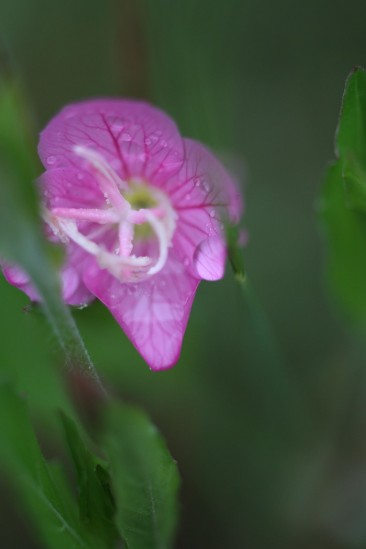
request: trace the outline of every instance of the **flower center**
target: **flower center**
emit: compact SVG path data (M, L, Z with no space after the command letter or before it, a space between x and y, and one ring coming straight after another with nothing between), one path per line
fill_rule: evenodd
M96 258L101 268L105 268L122 282L138 281L155 274L164 267L176 225L176 214L166 194L138 178L124 182L99 153L86 147L76 146L73 151L91 169L107 202L100 208L54 208L44 211L45 220L60 239L65 242L72 241ZM78 223L85 221L100 224L101 228L97 231L89 229L83 233ZM137 255L136 252L142 243L145 255ZM110 240L111 228L114 234L112 246L104 243Z

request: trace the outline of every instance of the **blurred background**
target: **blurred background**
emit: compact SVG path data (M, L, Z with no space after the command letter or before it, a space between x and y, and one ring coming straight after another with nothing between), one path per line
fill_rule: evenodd
M97 304L74 314L100 374L113 391L148 411L165 437L182 475L181 509L182 516L176 544L177 549L256 548L333 549L366 547L366 373L362 338L351 332L327 291L324 276L324 245L315 206L328 161L333 158L333 142L345 79L354 65L366 65L366 3L362 0L331 0L299 2L288 0L104 0L0 0L0 31L13 53L34 108L39 130L67 102L95 96L125 96L145 98L164 109L175 119L183 134L200 140L211 146L241 181L246 205L244 224L250 235L245 254L247 273L271 324L284 360L269 355L252 325L253 316L261 330L262 317L252 300L244 308L239 289L229 269L223 282L201 284L195 301L180 361L173 370L152 374L105 308ZM54 411L64 398L57 375L49 368L58 348L39 312L27 309L28 298L0 279L0 376L15 376L30 403L40 432L54 421ZM7 478L0 481L1 496L0 511L1 548L38 548L37 534L29 524ZM50 458L58 452L51 440L46 447Z

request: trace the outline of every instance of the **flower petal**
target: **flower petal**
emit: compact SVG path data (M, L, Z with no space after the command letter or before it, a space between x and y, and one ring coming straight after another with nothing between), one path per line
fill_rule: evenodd
M22 291L28 296L31 301L39 301L39 297L28 276L23 270L16 266L7 264L2 264L2 269L5 279L12 285L16 287Z
M79 169L82 164L88 171L87 163L74 154L74 146L81 146L96 150L116 172L124 180L135 177L141 178L157 183L180 169L184 159L184 150L182 140L173 121L159 110L143 102L113 99L101 99L77 103L67 106L51 120L40 136L39 151L42 162L47 169L71 167Z
M84 284L79 273L85 259L85 254L77 246L70 244L68 248L68 252L66 261L61 271L62 297L66 304L76 306L82 306L91 302L94 298ZM9 283L22 291L28 296L31 301L39 302L41 300L37 291L29 277L22 269L15 265L2 262L1 266L4 276Z
M104 207L106 202L103 193L101 192L98 184L92 175L86 171L67 168L59 168L46 171L38 180L38 181L45 206L50 209L55 208L89 208Z
M185 330L193 300L199 281L186 272L178 258L171 252L168 260L163 270L156 275L142 282L134 284L124 284L119 282L105 270L101 270L95 261L90 261L88 268L84 273L84 281L91 292L106 305L141 355L153 370L159 370L168 368L174 365L178 360Z
M186 162L180 171L177 179L171 178L165 187L178 214L178 221L173 243L179 252L186 265L190 266L192 274L196 272L195 260L199 254L199 276L210 280L213 275L213 264L216 263L215 270L215 276L224 272L224 266L226 255L223 250L218 254L217 244L220 240L208 240L209 244L205 246L204 253L198 251L199 246L205 241L214 237L220 237L222 241L223 229L222 221L228 220L235 223L239 220L242 208L241 196L235 182L222 165L204 146L194 141L186 139L184 141Z

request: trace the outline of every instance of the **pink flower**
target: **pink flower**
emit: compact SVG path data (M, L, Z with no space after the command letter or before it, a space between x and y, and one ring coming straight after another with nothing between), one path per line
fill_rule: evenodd
M86 101L68 106L55 116L41 134L38 152L46 169L40 181L45 220L52 239L62 241L67 248L67 259L61 274L63 283L63 296L66 303L82 305L96 297L106 305L151 368L157 370L170 367L178 360L185 330L196 290L201 279L218 280L224 275L226 251L222 221L238 222L241 211L241 200L235 184L223 167L206 148L194 141L181 137L173 121L159 110L141 102L107 99ZM25 275L14 266L3 269L7 280L27 293L31 299L37 299L37 295Z

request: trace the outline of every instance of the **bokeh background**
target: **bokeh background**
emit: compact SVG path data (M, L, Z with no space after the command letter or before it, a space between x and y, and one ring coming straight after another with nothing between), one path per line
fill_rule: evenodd
M97 304L74 314L99 372L111 390L148 411L165 437L182 474L181 522L175 547L182 549L248 548L340 549L366 547L366 372L362 337L352 331L328 292L324 276L324 244L316 206L327 163L333 156L333 142L345 78L354 65L366 64L366 3L362 0L331 0L299 2L288 0L63 0L0 0L0 31L13 53L34 108L39 130L64 103L94 96L126 96L146 98L172 115L184 134L209 144L241 181L246 203L244 223L250 235L245 254L246 269L262 308L267 314L284 360L273 359L253 332L252 317L263 323L255 303L243 304L239 288L229 270L223 282L201 284L186 334L182 356L175 369L152 374L107 311ZM28 308L28 298L0 279L0 375L16 377L31 406L40 434L54 422L54 410L65 400L59 378L50 365L57 355L57 346L39 311ZM1 548L40 547L8 478L2 477L0 513ZM48 439L45 446L49 457L57 456L57 442Z

